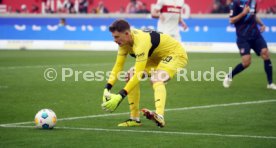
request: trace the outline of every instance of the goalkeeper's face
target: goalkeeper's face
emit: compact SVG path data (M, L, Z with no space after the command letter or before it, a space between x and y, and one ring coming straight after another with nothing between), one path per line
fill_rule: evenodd
M114 43L115 42L120 46L122 46L127 45L131 43L130 40L131 42L131 36L129 31L120 32L116 31L112 32L112 35L114 39Z

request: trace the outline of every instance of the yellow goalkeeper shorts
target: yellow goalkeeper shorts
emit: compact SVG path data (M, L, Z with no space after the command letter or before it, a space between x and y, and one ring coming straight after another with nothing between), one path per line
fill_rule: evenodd
M154 70L163 70L167 72L169 74L170 78L173 78L178 69L183 68L187 65L188 61L188 57L185 51L183 54L179 53L173 53L168 55L164 57L160 60L157 61L156 59L149 59L146 66L145 71L150 75L153 71ZM183 49L182 45L181 47L177 47Z

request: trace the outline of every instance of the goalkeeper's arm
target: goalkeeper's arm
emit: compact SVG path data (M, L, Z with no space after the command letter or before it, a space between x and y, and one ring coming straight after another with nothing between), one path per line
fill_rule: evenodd
M145 68L146 62L146 60L138 62L136 62L135 67L135 72L134 76L130 79L124 89L123 89L117 94L110 94L110 100L103 102L102 107L105 111L107 111L112 112L116 110L116 109L127 95L129 91L131 91L136 84L139 83L140 79L141 77L142 79L142 74Z
M124 54L120 54L118 53L115 65L114 65L111 73L109 77L108 83L106 85L104 90L102 99L103 103L109 100L110 98L110 91L112 87L115 83L117 79L117 74L123 69L123 65L124 65L126 59L126 55Z

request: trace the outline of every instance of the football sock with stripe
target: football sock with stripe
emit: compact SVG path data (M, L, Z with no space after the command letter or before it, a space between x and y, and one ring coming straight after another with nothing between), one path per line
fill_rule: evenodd
M228 77L232 78L236 75L241 72L245 69L243 65L241 64L243 63L241 63L237 65L228 76Z
M264 68L267 76L268 84L271 84L273 82L272 73L272 64L270 59L266 60L264 60Z
M128 94L128 100L130 111L130 115L131 119L135 119L137 121L136 119L139 119L140 113L139 109L140 95L140 84L138 83Z
M166 99L166 91L165 84L162 82L157 82L153 84L154 93L155 105L156 109L156 113L163 116L164 114L165 105Z

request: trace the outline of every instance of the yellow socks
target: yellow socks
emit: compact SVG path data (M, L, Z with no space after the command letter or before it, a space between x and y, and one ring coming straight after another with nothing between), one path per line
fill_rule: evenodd
M154 94L155 103L156 111L157 114L164 116L165 105L166 101L166 88L164 83L162 82L157 82L153 84ZM135 120L139 120L140 114L139 108L140 98L140 84L138 84L129 92L128 96L128 100L130 109L130 117Z
M154 93L155 105L156 109L156 113L160 115L164 116L164 112L166 100L166 91L165 84L162 82L155 82L153 85Z
M138 121L139 121L140 113L139 109L140 97L140 85L139 83L129 92L128 96L128 100L130 109L130 117L135 120Z

